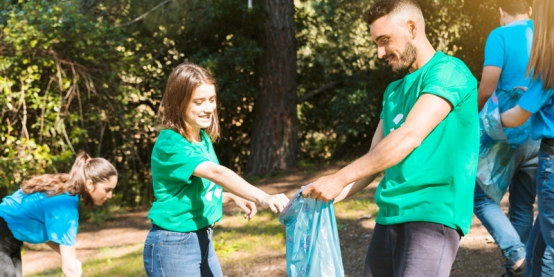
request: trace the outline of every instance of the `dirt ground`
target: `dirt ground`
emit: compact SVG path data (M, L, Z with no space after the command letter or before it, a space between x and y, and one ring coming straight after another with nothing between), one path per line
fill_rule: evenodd
M76 244L78 257L84 264L88 260L110 257L112 260L140 249L150 227L150 223L146 218L147 211L141 210L119 215L113 220L107 221L102 228L86 222L81 225ZM459 251L450 276L500 276L503 271L502 265L504 260L498 248L478 219L474 217L472 226L468 235L462 239ZM375 223L374 218L360 220L348 222L339 232L344 266L346 275L351 277L361 276L365 254ZM254 263L243 266L239 260L221 264L227 277L250 276L286 276L284 245L283 251L279 253L265 253L256 257ZM256 184L268 193L284 192L290 197L300 187L314 180L319 176L329 174L339 169L338 164L313 170L294 169L283 173L278 176L260 181ZM46 247L34 245L26 245L23 256L24 276L50 269L61 266L59 256ZM230 206L225 206L226 213L232 212L234 208ZM373 183L368 189L373 193L377 183ZM506 210L507 201L505 197L501 203ZM217 228L214 235L217 237Z

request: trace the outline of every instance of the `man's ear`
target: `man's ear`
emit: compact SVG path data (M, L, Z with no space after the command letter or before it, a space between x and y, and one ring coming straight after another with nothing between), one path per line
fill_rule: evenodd
M412 20L408 20L407 23L407 25L408 31L412 39L416 39L415 38L417 35L417 26L416 22Z
M530 18L532 15L532 7L529 7L529 11L528 14Z
M502 9L501 7L498 7L500 18L504 18L505 17L505 13Z

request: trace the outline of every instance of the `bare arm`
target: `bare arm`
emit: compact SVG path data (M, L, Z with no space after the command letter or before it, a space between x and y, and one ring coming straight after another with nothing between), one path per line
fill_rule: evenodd
M376 173L367 177L350 184L345 187L339 195L335 199L335 204L353 195L366 187L373 182L376 177L377 177L378 173ZM382 120L380 120L373 137L372 140L370 151L384 138L383 124Z
M450 102L438 96L429 94L424 94L419 98L407 117L403 125L384 138L371 150L365 155L334 174L320 178L309 187L302 192L305 197L311 193L310 197L319 199L326 202L338 196L345 186L351 183L376 174L386 169L395 165L407 157L414 149L418 147L421 143L440 122L448 115L452 108Z
M62 261L62 269L64 276L69 277L77 276L77 277L82 275L82 266L80 261L76 257L75 246L65 246L49 241L45 243L52 249L56 252L60 254Z
M253 186L246 181L231 170L225 167L209 161L205 161L198 165L194 171L193 175L199 177L208 179L224 188L226 190L240 197L254 202L265 208L269 208L274 212L281 211L288 202L288 198L283 194L270 195L258 188Z
M523 125L531 116L533 114L525 110L518 105L516 105L516 106L512 108L501 114L501 121L503 126L506 127L517 127Z
M501 68L494 66L484 66L481 81L478 90L478 111L481 111L485 104L495 90L497 89L498 83L502 70Z
M45 244L49 246L50 248L56 252L61 255L60 252L59 244L55 243L51 241L47 241Z

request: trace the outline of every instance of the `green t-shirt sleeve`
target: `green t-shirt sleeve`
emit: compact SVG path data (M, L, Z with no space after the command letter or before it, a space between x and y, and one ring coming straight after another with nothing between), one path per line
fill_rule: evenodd
M176 140L174 136L173 138L163 142L157 150L157 156L159 157L156 162L153 161L157 168L158 173L162 173L170 178L185 182L185 183L190 184L194 171L199 164L210 160L202 152L199 148L194 146L183 138Z
M190 146L185 146L181 148L181 151L176 151L170 155L168 161L174 165L174 169L171 175L175 178L182 181L188 182L193 175L194 171L198 165L205 161L209 161L209 159L203 156L202 153Z
M473 82L469 78L466 72L458 64L453 61L445 61L434 65L424 77L420 96L426 93L436 95L445 99L450 102L454 109L463 103L470 95L471 89L468 88Z

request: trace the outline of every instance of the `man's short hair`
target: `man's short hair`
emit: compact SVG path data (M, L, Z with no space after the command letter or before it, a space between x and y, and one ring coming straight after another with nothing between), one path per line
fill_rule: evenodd
M363 15L363 19L367 24L371 24L378 19L394 12L405 6L411 6L412 8L416 8L421 12L421 8L418 3L414 0L379 0L372 5Z
M503 11L513 16L516 15L523 14L527 14L529 11L530 5L528 1L526 0L498 0L496 1L497 7L501 7Z

